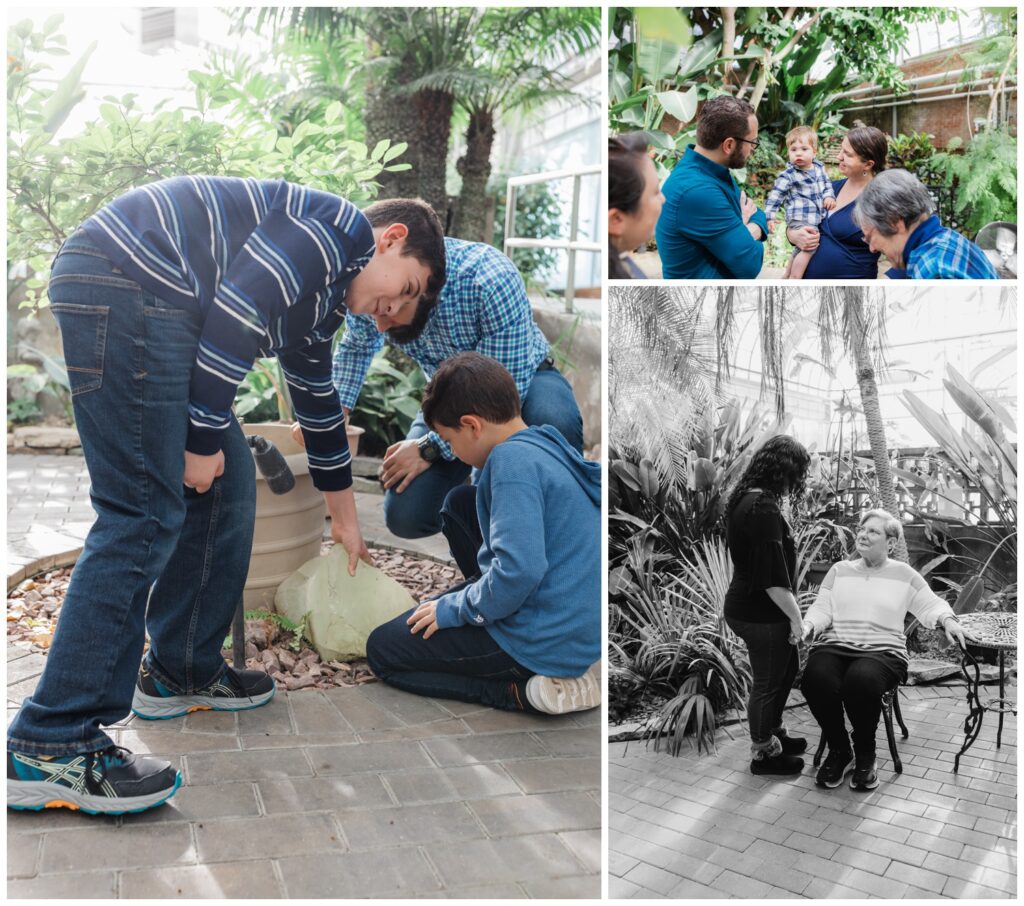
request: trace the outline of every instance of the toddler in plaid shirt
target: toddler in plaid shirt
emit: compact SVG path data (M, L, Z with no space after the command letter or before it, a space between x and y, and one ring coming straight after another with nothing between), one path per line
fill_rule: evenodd
M823 164L815 157L818 144L816 133L809 126L797 126L786 135L790 163L776 179L764 208L770 233L774 228L775 216L781 207L786 206L786 230L808 226L816 229L824 218L824 211L832 210L836 203L834 191ZM814 251L795 249L784 275L785 279L802 279Z

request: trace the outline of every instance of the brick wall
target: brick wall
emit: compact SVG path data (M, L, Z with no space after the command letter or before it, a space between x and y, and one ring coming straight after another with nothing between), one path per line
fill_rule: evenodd
M890 135L923 131L934 136L933 143L939 149L945 148L951 138L958 136L967 141L974 118L983 118L987 115L989 100L988 95L982 90L972 96L940 101L925 101L930 96L939 95L945 92L935 92L896 108L896 127L893 127L893 108L886 107L843 114L843 125L850 126L856 118ZM973 45L965 45L955 50L938 52L909 60L900 68L906 79L946 72L954 72L965 67L961 52L970 49ZM1010 94L1006 103L1012 131L1016 132L1017 116L1016 94ZM951 88L956 87L960 76L952 76L946 84ZM920 87L928 88L937 87L943 83L936 81L926 83ZM888 94L881 90L877 94Z

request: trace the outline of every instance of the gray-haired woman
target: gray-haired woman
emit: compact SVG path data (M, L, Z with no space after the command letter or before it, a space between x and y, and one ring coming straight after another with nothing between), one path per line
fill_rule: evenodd
M859 196L852 217L861 229L871 251L884 254L895 267L885 275L891 278L936 279L998 279L998 274L981 249L959 233L942 225L934 213L935 205L927 188L909 171L896 169L879 174Z
M855 542L860 559L836 563L830 570L803 622L803 638L815 637L802 678L802 692L827 742L828 754L816 777L818 785L830 788L838 787L852 767L851 789L868 791L878 785L874 743L884 692L906 679L908 662L903 621L909 611L925 626L943 627L949 640L963 642L965 636L950 606L930 589L922 576L906 563L889 559L902 531L901 523L884 510L873 510L863 514ZM852 749L844 717L844 708L854 731Z

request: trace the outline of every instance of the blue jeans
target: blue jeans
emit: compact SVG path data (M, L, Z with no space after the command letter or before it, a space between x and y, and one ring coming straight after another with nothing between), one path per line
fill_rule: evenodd
M447 495L454 488L465 483L471 472L471 468L460 461L439 459L426 471L417 476L401 494L389 489L385 494L384 505L385 524L392 533L401 538L420 538L433 535L442 530L441 509ZM583 440L582 417L568 381L554 367L536 371L522 409L522 417L527 425L553 425L575 449L582 452ZM419 439L430 432L419 411L407 435L407 439Z
M534 673L521 665L499 647L484 627L462 626L438 630L427 640L422 633L412 634L407 621L414 609L374 629L368 638L366 647L368 663L377 677L387 684L414 694L479 704L504 710L538 713L526 700L525 683ZM449 589L455 591L467 583Z
M147 629L152 643L146 662L155 675L172 690L186 695L215 681L226 668L220 651L247 575L255 510L255 472L251 453L239 426L233 423L223 439L225 470L205 495L182 486L190 380L202 324L201 310L172 306L144 290L117 269L79 232L66 241L54 264L50 285L51 308L59 325L72 391L75 417L91 482L91 498L97 517L74 569L42 678L8 730L8 748L30 754L64 755L96 750L112 744L101 728L128 716Z
M465 579L474 580L480 577L478 554L483 542L482 535L476 509L476 497L477 489L475 485L461 485L451 490L446 497L441 512L442 530L449 545L450 551Z
M756 751L770 751L775 745L775 738L784 731L784 710L799 667L799 656L797 647L789 642L790 625L788 621L772 623L754 623L726 617L726 622L733 632L743 640L747 647L752 676L752 683L747 708L747 714L752 747Z

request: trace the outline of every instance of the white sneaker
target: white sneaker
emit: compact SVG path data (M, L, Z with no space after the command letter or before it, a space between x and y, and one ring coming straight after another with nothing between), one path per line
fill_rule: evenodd
M526 686L526 697L530 704L539 711L549 714L564 714L598 707L601 702L601 681L600 660L591 665L583 676L576 678L565 678L536 675L528 680Z

